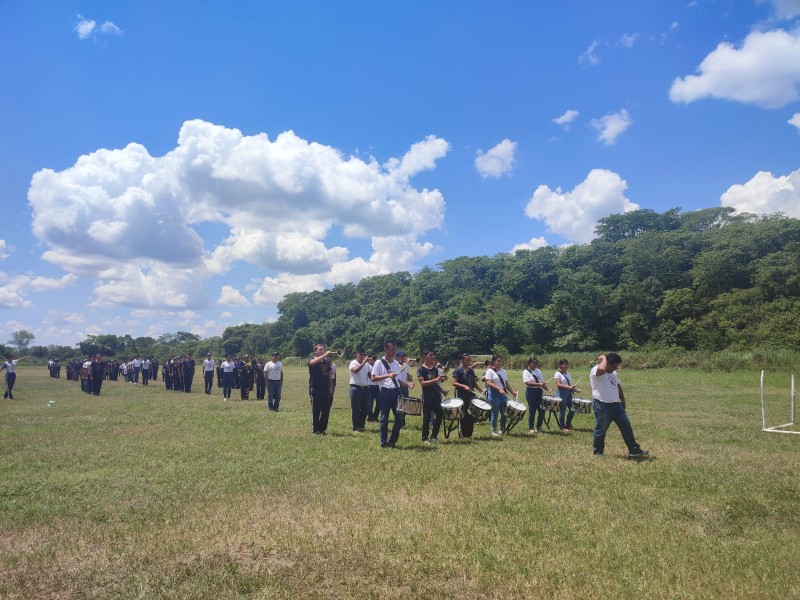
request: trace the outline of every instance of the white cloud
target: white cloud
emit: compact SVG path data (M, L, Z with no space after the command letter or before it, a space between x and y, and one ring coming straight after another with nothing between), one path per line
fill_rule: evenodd
M225 312L221 313L220 317L224 319L229 319L233 317L233 313L232 313L229 311L223 311Z
M83 40L89 38L94 30L96 26L96 22L93 20L89 20L85 19L79 14L78 16L79 22L75 25L74 30L78 34L79 39Z
M217 302L218 305L225 306L237 306L235 307L247 306L251 303L237 290L231 286L226 285L221 288L221 292Z
M800 113L795 113L787 122L795 127L799 130L800 130Z
M366 275L407 268L433 250L433 246L418 239L443 224L445 203L439 190L415 189L409 182L414 175L433 168L449 150L449 143L432 135L413 145L401 158L388 159L382 166L373 157L366 161L342 154L335 148L304 140L288 130L271 141L266 134L247 136L236 130L197 120L183 123L176 148L159 157L152 157L144 147L134 143L117 150L101 149L79 158L73 166L57 173L47 168L34 174L27 197L33 210L33 233L49 247L42 257L71 273L95 281L94 306L158 307L172 309L208 306L205 285L213 274L224 274L239 261L277 272L276 279L289 284L286 291L301 291L358 279ZM328 235L335 226L348 238L371 238L374 252L370 257L350 257L348 247L327 244ZM222 242L208 248L194 227L203 223L219 223L230 232Z
M626 33L621 36L617 43L617 44L626 48L631 48L636 42L640 36L640 33L628 34Z
M738 211L761 215L781 212L792 218L800 218L800 170L796 170L788 175L776 177L769 172L763 171L758 172L751 180L742 185L738 184L731 186L721 197L721 205L734 208Z
M535 191L525 208L525 214L530 218L544 221L550 231L570 241L581 243L588 242L595 237L595 228L599 219L610 215L636 210L640 207L625 197L627 183L615 172L602 169L594 169L587 175L586 179L569 192L563 192L560 187L552 191L547 185L540 185Z
M698 68L698 74L675 79L670 89L670 99L676 103L688 103L708 97L755 104L767 108L777 108L800 99L800 33L796 30L791 33L781 29L763 32L755 30L746 37L741 47L737 49L731 44L723 42L703 60Z
M553 123L563 126L564 130L569 130L571 124L580 114L578 110L573 109L569 109L564 112L561 116L553 119Z
M517 244L512 248L511 253L512 254L519 250L536 250L536 249L549 246L549 244L544 237L533 237L529 242Z
M584 65L593 66L597 65L600 61L600 57L596 54L596 50L599 44L597 40L594 40L589 47L584 53L579 56L578 60L578 64Z
M123 34L123 30L111 21L105 21L98 27L96 20L86 19L79 14L77 16L79 20L73 29L80 40L92 39L96 41L102 37L113 36L118 36Z
M0 261L4 260L4 259L8 258L9 254L8 255L6 251L7 249L7 244L5 240L1 239L0 240Z
M614 145L621 134L630 127L632 121L626 108L619 111L620 112L608 114L598 119L591 120L591 124L598 132L598 140L603 142L607 145Z
M58 279L36 276L22 275L10 276L0 271L0 308L28 308L34 305L27 297L32 293L61 289L71 286L77 281L77 277L69 273Z
M508 139L504 139L484 154L481 150L478 150L474 163L477 171L484 179L491 176L497 178L512 171L515 163L515 152L518 144Z
M767 3L772 5L774 14L775 17L780 20L788 20L792 19L800 14L800 0L758 0L759 3L763 4Z

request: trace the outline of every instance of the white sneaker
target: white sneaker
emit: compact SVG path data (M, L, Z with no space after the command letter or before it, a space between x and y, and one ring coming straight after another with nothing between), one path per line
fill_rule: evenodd
M496 431L492 431L491 435L495 437L501 437L502 435L502 433Z
M431 441L427 439L425 439L424 441L423 439L423 444L427 445L431 445Z
M535 429L529 429L528 433L529 435L533 435L537 433L537 430Z
M439 438L431 438L430 441L431 444L438 444L440 443L438 439Z

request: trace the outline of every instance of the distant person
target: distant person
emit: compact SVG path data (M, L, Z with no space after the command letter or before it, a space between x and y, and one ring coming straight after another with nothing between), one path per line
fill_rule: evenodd
M593 438L593 452L595 456L604 456L606 433L612 422L616 423L628 448L628 456L634 458L642 457L649 454L647 450L643 450L635 440L631 424L625 410L626 402L622 388L616 371L623 360L616 352L598 356L599 364L591 369L590 374L593 402L593 409L595 413L595 426Z
M204 393L210 396L213 385L213 380L215 367L215 363L211 353L207 353L207 357L203 362L204 384Z
M440 383L447 378L437 366L436 356L433 351L423 351L424 363L417 368L417 375L422 391L423 409L422 442L428 444L439 444L438 435L443 418L443 411L441 405L443 393ZM432 430L430 429L432 416L433 420Z
M452 380L455 396L463 401L463 415L459 423L459 435L463 438L471 438L473 433L475 420L468 410L471 402L476 396L475 391L482 395L483 391L477 383L477 378L473 368L472 357L468 354L462 354L459 367L455 369L452 375Z
M507 392L509 392L516 397L517 393L510 385L507 373L503 367L502 361L502 357L493 354L489 367L485 373L484 377L488 390L488 399L491 406L491 415L490 420L492 435L496 437L502 436L504 432L506 421L505 409L508 401ZM498 415L500 419L498 424Z
M526 370L523 371L523 382L525 385L525 394L529 409L528 416L529 434L534 434L541 430L545 418L546 410L542 405L543 395L543 391L550 391L539 368L539 363L537 357L530 357L528 361ZM534 420L537 415L536 424Z
M5 376L6 389L4 395L5 399L13 399L13 389L16 379L16 365L22 360L30 356L26 356L15 360L13 354L8 354L5 361L0 369L0 373L4 370L6 371Z
M572 421L574 416L573 403L573 392L581 392L572 382L571 377L568 371L570 365L567 359L561 359L558 364L558 369L554 375L554 379L558 394L561 399L559 413L559 425L563 433L569 433L572 429Z
M262 358L258 358L257 363L254 368L256 395L256 401L264 400L266 395L266 379L264 370L265 364L265 360Z
M237 368L236 362L233 360L232 355L229 354L221 364L222 377L223 399L226 401L230 400L233 386L234 374Z
M133 359L133 383L138 384L142 365L142 361L138 355Z
M404 424L404 414L397 411L398 398L401 394L400 385L397 379L400 371L400 363L395 359L396 349L396 344L387 341L384 345L384 357L375 361L371 374L372 381L377 382L380 388L379 404L380 408L380 444L382 448L394 448L399 437L400 431ZM394 415L393 429L390 436L388 429L389 414L391 411Z
M266 363L263 368L263 372L266 376L268 409L278 413L281 399L284 376L283 366L279 359L279 353L276 351L271 353L271 360Z
M365 423L371 408L370 406L371 400L369 374L370 371L369 358L362 347L357 348L355 357L349 364L350 377L349 386L349 391L351 402L352 426L354 432L361 432L365 431Z
M91 393L96 396L99 396L104 378L105 365L100 354L96 354L90 364L91 389Z
M191 393L191 389L195 372L195 368L196 364L194 359L192 353L188 353L186 359L182 362L183 384L182 390L186 393Z
M151 361L146 356L142 361L142 383L145 387L149 385L151 370Z

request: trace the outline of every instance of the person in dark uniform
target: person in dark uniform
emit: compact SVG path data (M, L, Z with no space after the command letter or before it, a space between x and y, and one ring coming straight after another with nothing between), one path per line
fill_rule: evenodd
M159 363L158 362L155 358L151 358L151 365L152 379L153 381L157 381L159 367Z
M454 370L452 382L455 390L455 396L464 402L463 409L463 416L459 423L459 436L463 438L471 438L473 432L475 420L468 411L469 406L472 400L476 397L475 390L483 394L483 390L477 385L477 377L471 365L472 361L470 354L463 354L460 363L459 367Z
M172 371L170 361L171 360L167 359L162 366L162 378L164 382L165 388L167 390L171 389L172 381Z
M312 433L322 435L326 433L331 406L332 386L330 363L331 352L325 350L324 345L318 344L314 346L314 356L308 361L309 375L309 384L312 408Z
M174 359L173 364L173 385L172 390L182 392L184 388L183 377L183 357L179 355Z
M240 383L240 395L242 400L249 400L249 393L252 387L252 366L248 355L245 355L239 363Z
M256 394L256 400L264 400L266 393L266 379L264 369L265 360L262 358L258 360L255 370Z
M101 355L97 354L92 361L90 366L91 386L91 393L96 396L99 396L104 377L105 367L105 363L102 359Z
M191 393L191 389L195 372L195 362L191 353L188 353L186 358L183 362L183 391L186 393Z

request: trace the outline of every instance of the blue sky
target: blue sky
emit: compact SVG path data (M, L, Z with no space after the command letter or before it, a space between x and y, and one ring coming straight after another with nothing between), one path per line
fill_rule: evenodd
M778 211L800 218L800 0L524 2L59 2L0 2L0 200L0 341L23 327L36 335L35 343L73 345L90 334L158 335L183 329L205 337L221 333L227 325L276 319L276 304L286 292L320 289L381 273L417 269L462 255L491 255L519 248L589 242L600 217L638 208L691 210L722 205L762 215Z

